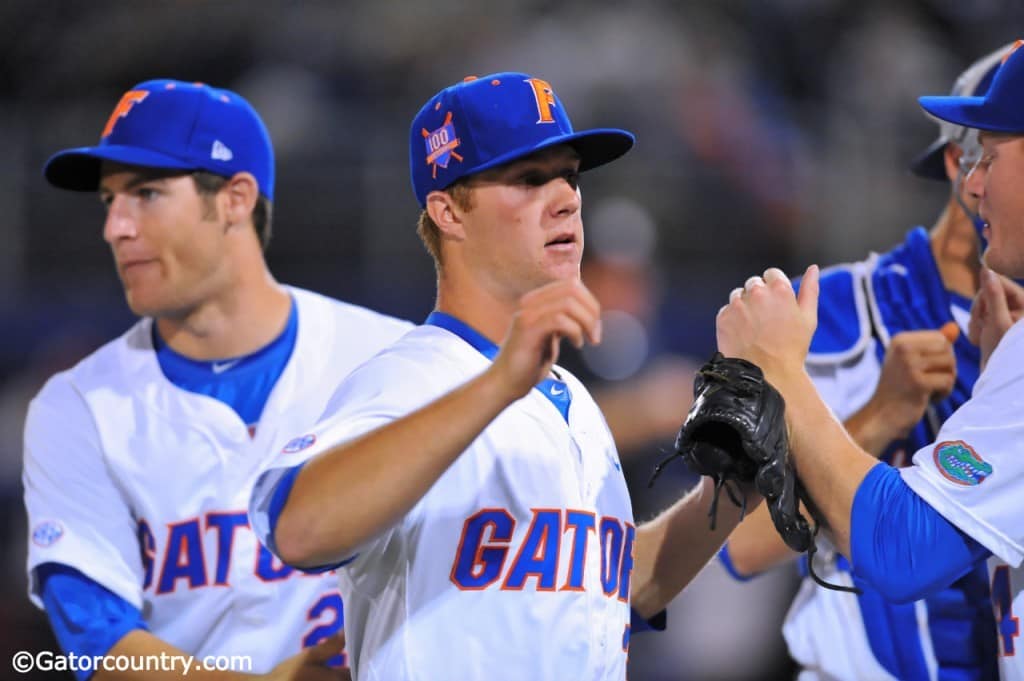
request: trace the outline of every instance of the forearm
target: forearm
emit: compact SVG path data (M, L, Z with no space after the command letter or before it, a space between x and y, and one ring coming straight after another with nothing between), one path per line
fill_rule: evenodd
M894 424L886 407L872 400L846 420L843 425L853 440L868 453L876 457L880 457L889 444L894 440L905 436L909 430Z
M728 545L729 556L736 571L742 575L751 576L782 564L798 555L789 548L775 530L767 505L759 508L739 525L729 538ZM880 456L892 441L906 435L907 430L894 422L890 408L873 398L843 423L843 427L856 444L875 457ZM801 511L805 517L810 517L808 511L801 506Z
M726 492L722 490L717 509L716 530L710 530L708 513L714 493L714 485L710 478L702 477L697 487L656 518L638 527L634 550L635 559L631 591L631 605L641 616L648 618L661 611L706 565L739 522L741 510L730 501ZM749 498L748 511L761 500L752 494Z
M506 393L492 372L488 371L423 408L355 440L330 449L309 462L298 475L274 530L276 547L281 558L290 564L308 567L328 564L352 553L359 546L396 523L420 500L447 469L484 429L514 398Z
M158 638L147 631L136 629L123 636L107 654L107 658L120 657L138 661L135 666L144 666L141 661L145 659L164 660L160 665L150 665L155 668L144 671L110 671L98 669L92 677L90 681L160 681L181 680L188 664L187 678L202 681L235 681L258 678L255 674L238 671L219 671L202 669L203 659L195 659L188 653Z
M877 459L858 446L824 403L806 373L802 371L770 379L786 401L786 417L789 428L791 457L801 481L831 530L838 550L845 555L849 556L850 528L850 516L854 497L858 488L870 469L878 463Z
M767 506L762 503L740 523L728 538L729 557L735 570L743 576L752 576L792 560L798 555L787 546L775 528ZM806 510L801 507L801 511L806 516Z

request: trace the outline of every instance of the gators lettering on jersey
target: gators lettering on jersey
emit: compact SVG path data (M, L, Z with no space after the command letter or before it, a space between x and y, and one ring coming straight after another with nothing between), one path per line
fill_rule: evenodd
M152 345L152 320L143 321L72 368L52 378L32 403L26 427L25 486L31 533L28 563L31 599L40 605L34 567L48 562L69 565L140 609L152 634L195 655L226 654L251 656L254 671L261 672L339 629L342 621L342 603L333 576L305 576L284 565L259 544L249 525L246 511L251 484L265 467L287 459L300 445L284 445L293 433L307 431L317 422L338 382L350 371L409 330L413 325L301 290L290 289L297 308L298 328L294 351L267 400L254 436L235 410L219 400L178 387L163 375Z
M540 387L502 411L398 524L361 547L337 571L346 608L346 633L350 664L357 679L381 681L447 678L485 678L506 675L537 680L624 679L630 616L629 595L635 528L628 494L613 441L600 411L579 380L555 367L572 397L566 417ZM352 374L328 407L329 418L314 432L316 443L309 456L399 418L428 403L487 369L489 359L454 332L430 325L420 327ZM251 510L255 531L267 531L266 511L275 473L270 471L255 488Z

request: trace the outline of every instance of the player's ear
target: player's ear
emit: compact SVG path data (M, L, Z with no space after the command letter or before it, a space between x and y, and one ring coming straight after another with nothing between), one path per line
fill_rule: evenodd
M465 236L464 224L462 220L463 213L450 194L444 191L435 190L428 194L426 202L426 210L443 237L453 238L461 241Z
M218 194L223 203L226 221L230 225L244 225L250 223L253 210L259 197L258 183L253 175L247 172L239 172L230 178Z

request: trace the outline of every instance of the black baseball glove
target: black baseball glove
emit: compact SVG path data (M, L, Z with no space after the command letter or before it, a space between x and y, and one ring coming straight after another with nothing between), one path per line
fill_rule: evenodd
M775 527L787 545L796 552L808 552L813 559L817 524L813 530L798 508L801 500L811 507L788 456L789 448L784 399L765 379L760 367L742 359L724 357L717 352L696 374L694 386L694 402L676 440L674 457L679 456L694 473L711 477L715 483L715 495L710 509L711 529L715 528L715 519L720 491L724 487L732 501L746 510L746 497L742 488L751 484L764 499ZM656 477L669 460L665 460L655 470Z

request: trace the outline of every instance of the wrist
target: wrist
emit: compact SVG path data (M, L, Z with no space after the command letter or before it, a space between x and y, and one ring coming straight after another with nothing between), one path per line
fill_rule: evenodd
M526 395L515 382L507 379L499 363L495 363L489 368L472 381L478 398L488 404L498 405L499 410L504 408Z
M898 401L891 402L873 397L866 405L849 418L844 424L854 441L868 451L879 456L883 449L893 440L906 437L920 417L916 414L905 414L905 404Z
M788 395L796 395L810 387L814 387L804 365L800 364L795 366L783 367L765 374L768 382L786 399Z

